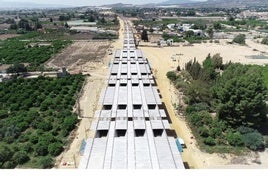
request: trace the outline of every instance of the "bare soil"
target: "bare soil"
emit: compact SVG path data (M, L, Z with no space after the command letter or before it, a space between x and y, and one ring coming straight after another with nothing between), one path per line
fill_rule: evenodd
M111 42L107 41L76 41L69 46L60 53L55 56L46 62L45 65L48 68L60 69L62 67L66 67L68 71L72 73L81 72L90 72L90 71L95 69L103 60L107 52L107 51L111 44Z
M182 153L183 162L187 162L190 168L268 168L268 151L254 153L253 151L246 156L237 156L229 154L210 154L200 150L197 145L196 141L193 137L191 131L183 117L178 115L175 109L176 105L179 105L180 96L177 91L167 78L166 75L167 71L175 70L178 65L184 68L185 63L196 57L199 62L203 61L208 54L214 55L215 53L219 53L223 57L224 61L228 61L239 62L247 64L257 64L262 65L268 62L262 59L253 60L248 58L245 56L258 54L262 51L267 51L268 46L261 45L252 40L247 40L248 46L231 45L227 45L225 40L221 40L219 44L195 44L192 46L162 47L156 47L156 44L146 44L148 47L139 47L144 53L144 54L148 59L153 71L158 87L162 96L162 100L166 106L172 122L171 127L176 130L178 136L184 139L187 147ZM176 62L171 59L172 56L176 58ZM257 51L253 51L253 49L257 49Z

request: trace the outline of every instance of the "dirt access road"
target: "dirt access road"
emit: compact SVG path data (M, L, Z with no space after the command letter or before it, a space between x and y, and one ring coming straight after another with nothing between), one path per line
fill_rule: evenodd
M89 74L92 76L87 77L86 80L79 103L80 107L80 115L81 120L77 128L71 135L71 142L69 146L61 155L57 157L56 161L55 168L64 169L70 169L77 168L79 164L81 157L79 151L83 139L86 139L95 135L90 131L91 123L93 119L95 111L99 108L98 101L102 90L105 86L105 81L107 77L108 73L108 64L112 57L107 50L112 51L116 49L121 49L123 44L123 22L121 19L120 22L119 39L112 42L108 45L106 41L102 42L96 42L92 43L88 42L75 42L69 49L65 50L65 54L60 54L57 58L63 63L65 62L60 58L62 57L71 62L77 62L75 63L71 63L67 69L69 68L73 71L78 71L82 70L83 74ZM94 53L99 55L92 60L88 59ZM53 63L55 66L55 60L50 62L50 66ZM74 54L68 57L68 53ZM80 57L78 53L83 53ZM85 57L81 61L81 57ZM92 51L93 48L96 51ZM85 61L82 63L80 62Z
M162 101L165 103L172 122L171 126L175 129L179 137L183 138L187 146L182 153L183 161L188 163L190 168L268 168L268 151L260 153L252 153L245 157L239 157L228 154L209 154L202 151L198 148L195 139L191 139L192 136L191 131L188 127L183 117L179 117L175 112L174 104L178 104L178 97L179 95L176 90L167 78L166 75L167 71L175 70L178 65L184 68L184 63L187 62L195 57L199 61L203 61L208 54L214 55L216 53L220 53L225 62L231 60L235 62L239 61L241 62L250 63L253 61L257 64L264 64L265 60L262 59L254 60L246 58L244 54L251 55L258 54L268 47L254 43L254 41L247 41L252 46L243 46L233 45L227 46L226 41L222 40L219 44L196 44L193 46L167 47L139 47L148 59L151 66L162 97ZM177 61L172 61L170 57L176 55ZM257 49L258 51L253 51L253 49ZM256 163L261 162L261 165Z

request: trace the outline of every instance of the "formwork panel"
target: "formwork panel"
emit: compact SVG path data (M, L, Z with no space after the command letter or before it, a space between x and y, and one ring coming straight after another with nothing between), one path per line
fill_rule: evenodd
M128 162L128 169L135 169L135 150L134 133L133 123L132 121L128 121L128 128L127 132L128 142L127 148L128 150L127 154Z
M113 150L112 163L112 169L123 169L127 168L127 137L125 136L123 137L115 137L114 140Z
M185 169L181 155L176 145L175 139L172 137L168 137L168 139L170 146L173 156L175 163L177 169Z
M119 58L120 60L121 56L121 50L116 50L115 53L114 57L117 58Z
M90 128L90 130L96 130L97 128L98 122L99 121L96 120L92 121Z
M160 116L163 118L166 118L167 116L164 109L160 109L159 112L160 112Z
M145 137L135 137L135 150L136 168L139 169L147 169L152 168L151 160L150 155L149 147L148 143L147 136L143 136Z
M155 118L160 118L161 117L158 109L154 110L149 110L149 116Z
M92 169L102 169L104 164L104 158L106 150L107 137L103 138L95 138L93 141L93 143L89 160L88 159L88 164L87 168Z
M152 129L164 129L164 127L162 121L163 120L150 120Z
M127 101L128 97L127 87L123 86L125 87L119 87L118 97L119 95L118 100L118 104L123 104L127 105Z
M127 73L128 71L128 65L126 64L122 64L121 67L121 76L122 74L123 73Z
M104 169L110 169L112 164L112 158L113 148L114 138L115 122L111 122L110 127L110 129L108 135L107 147L105 155L104 164Z
M154 139L153 133L150 122L148 120L146 123L146 130L148 138L148 140L150 151L151 160L153 169L159 169L159 165L156 149Z
M115 87L107 87L103 103L105 105L112 105L113 103L115 91Z
M133 120L134 124L134 129L145 129L146 128L145 121L146 120L137 119L136 121L135 117Z
M142 104L141 92L139 87L138 86L136 87L137 86L134 87L133 85L132 90L132 103L135 104Z
M127 119L122 119L120 120L116 120L116 129L119 129L126 130L128 126L127 123L128 123Z
M119 65L117 64L113 64L110 72L112 73L116 73L117 74L118 73Z
M156 102L153 91L151 87L143 87L144 91L145 97L147 104L156 104Z
M97 128L97 130L108 130L110 125L110 121L102 121L101 119L98 123Z
M98 117L105 118L110 118L111 116L111 110L101 110L100 116ZM95 117L96 117L96 116L95 115Z
M130 67L130 72L133 73L138 73L137 66L136 64L131 64Z
M173 155L170 149L168 140L166 136L162 136L164 137L155 137L155 142L158 158L158 159L160 166L161 169L172 169L176 168L176 166L174 160Z
M166 129L170 129L171 128L169 123L168 120L162 120L164 128Z

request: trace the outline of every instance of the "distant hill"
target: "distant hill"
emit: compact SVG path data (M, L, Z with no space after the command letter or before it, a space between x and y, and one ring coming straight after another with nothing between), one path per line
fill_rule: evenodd
M184 7L224 7L228 8L237 7L256 6L267 6L268 4L268 0L209 0L201 2L188 0L169 0L159 4L164 5L180 5Z
M268 0L208 0L208 1L204 3L207 4L216 4L229 7L234 6L261 6L268 5Z
M197 2L191 5L192 4L188 4L188 6L192 6L193 5L199 7L224 7L228 8L237 7L256 6L267 6L268 4L268 0L207 0L209 1L201 2Z
M159 4L164 5L174 5L183 4L196 3L190 0L169 0L167 1L166 1L162 3Z
M131 4L130 4L116 3L114 4L102 5L102 7L116 8L128 7L135 6Z

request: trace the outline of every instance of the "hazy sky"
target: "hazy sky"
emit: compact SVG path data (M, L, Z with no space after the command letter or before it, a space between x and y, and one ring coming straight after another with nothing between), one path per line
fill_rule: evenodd
M155 3L164 2L168 0L0 0L1 3L1 1L8 2L29 2L43 4L54 4L73 5L77 5L75 6L84 5L100 5L116 3L125 3L138 4ZM191 0L194 1L206 1L204 0Z

